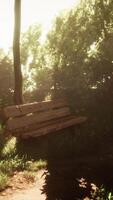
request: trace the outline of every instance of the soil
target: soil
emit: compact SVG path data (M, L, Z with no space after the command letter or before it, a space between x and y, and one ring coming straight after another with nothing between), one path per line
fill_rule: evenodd
M43 174L44 174L44 170L40 170L42 171L36 172L36 177L35 181L31 179L30 180L25 178L23 172L15 172L13 177L11 179L10 183L8 187L5 191L0 192L0 200L45 200L46 198L44 194L43 195L41 190L44 183L44 180L45 178Z

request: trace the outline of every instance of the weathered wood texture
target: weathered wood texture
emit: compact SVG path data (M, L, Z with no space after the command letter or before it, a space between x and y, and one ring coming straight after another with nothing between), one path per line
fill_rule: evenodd
M4 109L4 115L6 119L6 125L5 129L7 133L11 134L17 137L25 138L32 137L36 137L50 133L53 133L59 130L76 125L82 123L86 121L86 117L77 117L72 115L68 105L67 102L63 101L49 101L45 102L37 102L29 104L20 105L16 106L9 106L5 108Z
M13 106L9 106L4 108L3 113L4 111L4 116L7 118L11 117L15 117L25 115L31 113L43 111L50 109L56 109L61 107L68 106L67 102L58 100L59 101L51 101L37 102L25 104Z
M61 122L54 123L47 126L45 126L41 128L40 127L37 132L37 130L32 130L34 131L27 132L27 134L21 135L21 137L26 138L30 137L28 136L37 137L43 135L45 135L49 133L53 133L59 130L64 129L68 127L70 127L74 125L84 123L82 122L86 121L86 118L84 117L80 117L76 118L72 118L65 120L65 117L64 120L62 118Z

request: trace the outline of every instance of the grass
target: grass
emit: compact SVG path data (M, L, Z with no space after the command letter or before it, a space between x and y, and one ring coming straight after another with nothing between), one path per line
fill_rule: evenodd
M26 164L26 169L29 171L36 171L46 168L47 164L47 161L40 159L41 160L33 161L35 160L27 161Z
M28 171L24 171L23 177L25 178L27 182L34 182L36 177L35 178L36 174L34 172Z
M41 160L37 161L25 161L27 160L23 157L24 158L19 158L17 154L15 157L11 157L11 158L9 157L8 159L0 161L0 190L1 190L5 189L8 185L10 177L14 174L15 171L23 171L24 173L24 178L29 182L34 182L35 178L35 174L37 173L33 173L41 169L44 169L46 165L46 162Z
M0 164L0 171L6 174L11 175L12 175L14 171L19 170L24 170L26 165L25 161L24 160L24 156L23 158L19 158L17 154L15 157L11 157L10 159L10 157L1 161Z
M16 152L16 139L17 138L13 137L9 139L6 143L3 149L2 150L1 155L4 157L14 155Z
M9 179L8 175L3 173L4 172L0 172L0 191L4 190L8 185L9 183Z
M2 133L2 128L0 124L0 156L2 159L0 162L0 191L5 189L9 185L10 179L10 178L14 173L16 171L23 171L24 173L24 178L29 182L34 182L35 178L35 174L34 172L39 170L45 168L47 164L46 161L41 160L41 159L36 161L32 160L27 160L27 158L24 154L22 157L20 157L17 155L16 154L16 139L17 138L13 137L6 141Z

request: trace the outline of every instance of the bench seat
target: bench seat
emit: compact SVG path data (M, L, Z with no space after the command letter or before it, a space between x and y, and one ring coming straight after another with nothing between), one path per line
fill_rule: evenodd
M66 101L56 100L58 101L54 101L36 102L27 104L11 106L5 107L3 110L3 114L5 121L5 131L7 135L11 135L22 138L36 137L56 132L56 131L64 129L85 122L87 118L85 117L78 117L73 115L70 110L69 106Z

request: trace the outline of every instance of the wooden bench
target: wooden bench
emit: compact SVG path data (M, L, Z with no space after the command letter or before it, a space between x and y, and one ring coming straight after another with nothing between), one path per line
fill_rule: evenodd
M41 136L46 134L53 133L59 130L76 125L76 124L80 124L86 121L86 117L78 117L74 116L71 112L68 104L64 101L56 100L58 101L54 101L36 102L27 104L11 106L5 107L3 110L3 114L5 121L5 131L7 135L10 135L22 138L35 137Z

